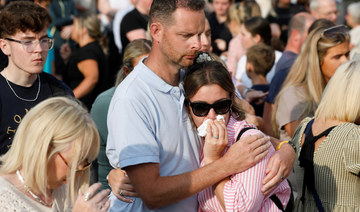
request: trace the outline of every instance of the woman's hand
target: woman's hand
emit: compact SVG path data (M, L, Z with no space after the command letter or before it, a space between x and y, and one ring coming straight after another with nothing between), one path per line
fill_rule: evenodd
M223 156L222 155L224 150L228 144L228 135L225 124L223 121L219 121L215 120L213 121L208 123L207 132L207 134L205 138L205 144L203 150L204 155L205 163L208 164L218 159Z
M118 168L119 169L115 169L111 170L108 176L108 181L109 185L111 188L114 195L121 201L130 203L134 200L125 197L127 196L132 197L139 197L129 179L125 171Z
M68 26L64 26L61 31L60 34L61 38L65 40L69 39L71 36L72 29L72 25L66 25Z
M60 48L60 55L62 59L63 59L65 63L67 63L70 57L71 53L71 49L68 43L64 43Z
M101 188L101 183L96 183L89 187L85 193L85 194L80 191L79 191L77 200L75 201L74 206L72 211L75 212L99 212L106 211L109 209L110 205L110 200L107 198L110 192L109 188L96 193L97 190Z
M275 188L285 179L289 176L292 170L293 166L296 156L296 154L293 148L288 144L283 144L280 149L273 154L268 162L266 170L266 176L263 180L263 186L261 190L265 195L267 194Z

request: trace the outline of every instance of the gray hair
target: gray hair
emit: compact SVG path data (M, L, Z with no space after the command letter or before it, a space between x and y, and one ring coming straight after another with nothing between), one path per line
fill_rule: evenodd
M352 20L355 22L353 23L360 24L360 2L356 2L349 4L349 5L347 9L348 13L352 16Z

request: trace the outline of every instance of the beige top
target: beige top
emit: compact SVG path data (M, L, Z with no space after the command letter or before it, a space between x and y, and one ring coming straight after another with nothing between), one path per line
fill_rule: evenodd
M53 205L51 209L39 203L27 196L22 192L17 189L16 187L1 176L0 177L0 211L3 212L27 211L46 212L60 211L63 212L71 211L71 200L66 201L66 185L61 186L59 189L54 190L53 195Z
M360 127L352 123L344 123L335 127L325 138L314 153L314 163L315 187L318 193L325 211L360 211L360 131ZM298 195L295 201L295 211L304 211L308 212L317 211L315 201L311 193L306 189L304 205L301 201L304 170L299 164L300 149L299 146L307 124L312 118L306 118L301 123L294 133L293 141L297 148L297 158L294 165L295 172L298 189Z
M297 120L301 120L306 117L300 117L303 111L304 111L305 101L305 92L304 87L289 87L280 97L277 111L276 112L276 122L278 127L279 125L280 136L280 140L290 140L291 138L287 133L284 128L285 125L289 123Z

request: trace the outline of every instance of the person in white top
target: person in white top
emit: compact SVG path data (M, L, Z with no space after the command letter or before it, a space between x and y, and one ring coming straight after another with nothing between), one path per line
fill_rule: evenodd
M270 23L266 20L260 17L253 17L246 20L241 26L241 34L242 44L243 48L247 49L255 45L260 43L264 43L270 46L271 38L271 32ZM246 72L246 56L242 56L238 63L235 77L237 81L242 82L240 83L248 88L252 86L251 80L247 77ZM281 57L282 53L278 51L275 51L275 61L273 67L270 71L266 76L266 80L270 83L273 76L274 77L276 64L280 57Z
M92 161L96 159L99 149L99 137L96 126L92 120L89 113L76 101L66 97L54 97L43 101L29 111L23 119L20 124L10 150L0 158L2 164L0 170L0 211L4 212L17 211L57 211L96 212L107 211L110 205L108 198L109 190L104 190L98 193L95 192L102 186L99 182L89 187L90 168Z

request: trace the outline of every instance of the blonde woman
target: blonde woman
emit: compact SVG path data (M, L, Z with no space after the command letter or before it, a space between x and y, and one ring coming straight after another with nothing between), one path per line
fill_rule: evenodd
M101 184L95 184L89 188L89 168L91 163L97 156L99 149L99 136L95 125L87 111L75 101L64 97L55 97L43 101L29 111L22 121L17 130L12 146L8 152L0 158L2 164L0 168L0 211L90 211L106 211L109 207L108 190L95 194Z
M75 41L78 44L79 48L71 52L71 51L68 45L61 47L63 59L68 61L66 70L64 71L63 80L73 91L76 98L80 100L90 109L93 102L98 94L105 90L107 85L108 71L105 54L107 51L107 43L105 38L100 31L100 22L95 14L89 13L84 13L75 18L72 26L71 39Z
M329 80L335 72L337 67L349 60L349 41L350 37L348 33L348 29L344 26L336 26L327 29L321 26L311 31L302 47L301 51L294 63L285 81L281 90L276 98L272 118L273 129L280 138L280 140L288 140L292 137L295 130L303 118L313 115L320 101L324 89Z
M360 129L358 125L360 122L360 106L358 102L360 94L360 60L352 60L340 66L326 87L322 98L313 118L308 118L304 119L296 130L292 140L297 147L297 159L294 167L297 183L299 187L299 195L295 202L295 211L360 211L360 134Z

